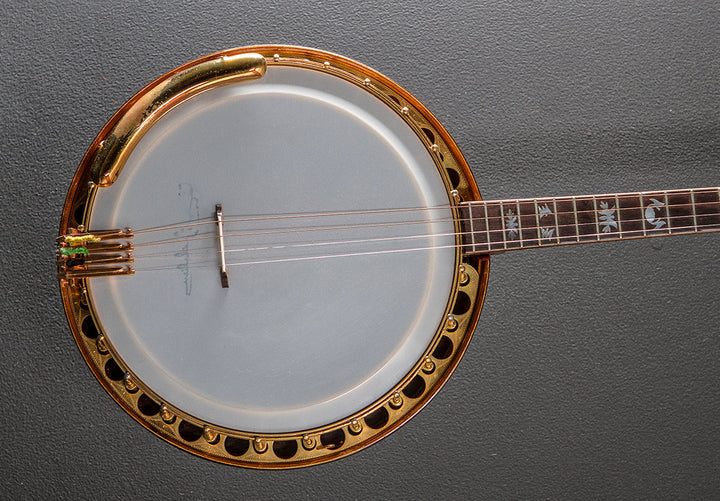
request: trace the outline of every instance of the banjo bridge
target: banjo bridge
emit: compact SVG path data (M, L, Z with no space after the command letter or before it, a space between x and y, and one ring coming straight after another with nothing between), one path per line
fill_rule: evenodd
M104 230L91 233L72 228L68 233L57 238L57 258L56 262L58 269L57 277L62 280L103 276L124 275L133 275L135 270L128 264L134 262L133 253L133 246L130 240L134 237L133 233L129 228L124 230Z

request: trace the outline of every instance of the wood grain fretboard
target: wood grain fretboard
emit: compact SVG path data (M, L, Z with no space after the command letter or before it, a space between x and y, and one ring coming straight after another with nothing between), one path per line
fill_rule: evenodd
M463 246L467 252L479 254L495 253L510 250L613 240L618 240L720 231L720 187L695 189L556 197L465 202L459 205L463 232Z

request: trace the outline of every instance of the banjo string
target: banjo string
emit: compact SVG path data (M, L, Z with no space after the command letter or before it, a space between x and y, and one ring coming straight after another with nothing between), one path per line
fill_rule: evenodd
M383 209L361 210L351 210L339 212L295 213L286 213L265 215L249 216L244 216L230 215L222 221L225 224L236 222L245 222L277 220L345 216L404 212L412 212L438 210L448 210L453 207L449 205L442 205L444 206L395 208ZM186 221L181 223L136 230L133 232L137 234L151 232L185 228L204 225L215 224L218 222L210 216L193 221Z
M311 260L387 254L436 250L454 248L472 248L476 245L472 243L462 243L460 244L432 245L407 248L385 249L370 251L349 252L312 255L244 261L228 262L226 266L242 266ZM604 240L598 239L584 240L578 241L574 238L566 237L566 241L558 241L558 237L553 237L551 242L544 243L539 247L553 247L570 244L596 243ZM636 239L645 237L649 238L691 234L686 232L682 233L660 233L644 235L642 230L625 232L631 234L624 239ZM182 265L195 268L208 267L217 267L216 259L207 258L207 260L191 262ZM159 265L155 266L135 268L137 272L144 271L176 270L181 267L177 265ZM499 247L488 249L487 254L496 254L514 250L519 250L526 247L513 247L505 248L501 246L502 242L492 242ZM585 237L595 237L608 236L608 233L594 233L583 235ZM537 242L537 238L514 240L512 242ZM686 230L693 229L693 226L673 228L677 230ZM720 232L720 227L707 229L707 232ZM484 243L480 245L488 245Z
M317 242L274 244L267 244L260 247L251 247L228 249L225 253L272 250L303 247L316 247L349 244L357 244L406 240L440 237L455 237L469 234L469 232L445 232L360 239ZM228 266L272 263L332 258L430 250L459 247L463 248L489 245L484 242L479 244L469 243L438 245L431 245L408 248L401 248L316 255L265 259L247 261L229 262ZM608 233L598 232L581 235L591 240L578 241L577 235L556 236L541 239L535 238L513 239L508 242L515 243L521 243L519 247L505 247L503 241L490 241L488 253L501 253L506 251L522 249L524 244L530 243L534 244L545 239L547 243L541 243L538 247L547 247L577 243L590 243L602 241L600 237L612 235ZM192 249L195 255L212 253L206 261L196 261L187 264L195 266L205 263L209 266L217 265L215 256L220 252L212 247L206 247L202 249ZM683 234L687 236L688 232L676 233L657 233L648 235L642 230L623 231L623 239L631 239L645 237L656 237ZM177 251L139 255L138 258L161 257L165 255L177 255ZM140 268L139 271L147 271L157 269L176 269L176 265ZM673 230L693 230L695 226L675 226ZM708 228L707 232L720 231L719 228ZM573 226L573 225L559 225L558 228ZM505 230L489 230L498 232Z
M455 218L442 218L436 219L405 221L398 221L379 223L365 223L345 225L315 226L285 228L263 231L249 231L238 233L229 233L224 237L227 239L253 236L301 233L340 230L360 229L399 226L418 224L427 224L449 222L456 220ZM200 240L216 240L220 236L216 234L197 236L189 236L181 238L170 238L139 243L134 246L138 248L143 247L179 243ZM242 221L250 221L271 219L276 220L284 220L286 216L274 216L270 218L243 218ZM643 221L644 217L637 219L624 219L620 221L626 223ZM372 211L373 213L392 212L400 212L399 208L390 210L380 210ZM575 222L564 225L546 225L550 227L558 226L558 228L575 226ZM582 211L576 211L575 214L596 213L594 209ZM508 229L495 229L486 231L490 233L503 232ZM229 219L223 222L225 228L232 222L239 219ZM558 216L574 213L567 211L552 213ZM487 220L497 220L508 216L491 216ZM668 219L690 217L687 215L671 216ZM456 218L461 222L469 222L470 218ZM187 226L168 226L167 229L183 228ZM217 224L216 220L197 224ZM668 207L687 206L691 204L676 204ZM623 208L620 210L634 210L630 208ZM361 214L360 212L352 212L352 214ZM361 213L364 214L369 213L369 210ZM435 207L431 209L439 209L442 207ZM151 231L160 231L158 228ZM318 217L317 215L311 216L306 217ZM135 230L136 234L141 232Z
M333 212L301 213L286 213L251 216L228 215L223 221L225 225L236 222L250 222L329 217L408 212L427 212L437 210L448 210L454 207L459 208L461 206L442 205L440 206L433 206L361 210L352 210ZM199 226L213 225L218 222L210 216L195 220L185 221L175 224L145 228L132 231L136 234L140 234L161 231L175 230ZM512 206L527 200L536 200L534 199L509 199L507 200L499 200L483 201L487 204L501 203ZM556 215L592 213L598 212L594 209L577 211L560 211L550 213ZM680 204L669 204L664 207L668 208L691 207L692 203L684 203ZM644 206L630 206L610 210L642 210ZM508 216L492 216L488 219L496 219ZM694 205L703 205L699 203Z

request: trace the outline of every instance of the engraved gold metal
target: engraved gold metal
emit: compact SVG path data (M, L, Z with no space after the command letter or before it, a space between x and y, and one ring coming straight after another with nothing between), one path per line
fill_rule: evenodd
M112 333L104 333L85 292L91 273L76 273L66 270L59 275L61 293L68 320L79 349L97 379L124 410L153 433L184 450L218 462L254 468L286 468L307 466L336 459L358 451L391 433L424 407L450 376L468 345L482 308L488 278L489 258L465 255L458 235L454 287L431 343L407 374L375 402L351 416L319 427L294 433L263 434L225 428L203 422L162 400L127 368L111 344ZM261 78L266 68L274 65L299 67L333 74L371 93L396 112L416 134L427 148L447 189L449 204L481 199L476 184L456 144L438 121L419 101L390 79L361 64L341 56L313 49L289 46L269 45L234 49L208 56L186 64L170 72L143 89L116 113L95 139L82 161L70 187L61 218L60 237L88 226L95 191L113 182L121 174L123 164L142 135L170 108L206 89L251 78ZM117 266L111 273L130 274L129 268ZM456 233L461 233L458 211L454 209ZM464 307L458 309L455 301L462 294ZM116 279L133 280L129 275Z
M261 77L265 72L266 66L264 57L258 54L248 53L222 55L172 73L147 87L132 99L129 109L118 120L100 143L91 166L91 181L98 186L108 186L116 180L130 152L148 129L162 116L179 103L199 93L221 85Z

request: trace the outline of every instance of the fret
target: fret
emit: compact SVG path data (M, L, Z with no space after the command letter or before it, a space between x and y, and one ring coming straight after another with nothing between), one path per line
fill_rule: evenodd
M505 248L510 249L519 248L523 246L520 236L519 221L519 217L515 211L517 206L517 201L506 201L501 207L503 211L503 224L505 240Z
M595 215L598 229L597 240L609 240L619 238L620 234L617 199L613 194L609 196L598 196L594 197L596 209Z
M675 191L671 192L666 192L668 203L667 207L670 220L672 224L669 232L673 234L682 233L690 233L695 232L695 227L693 215L693 210L691 200L691 196L689 191Z
M469 224L471 239L471 244L472 252L477 252L476 236L474 228L473 205L475 204L467 204L468 210L468 214Z
M694 193L696 218L699 231L707 230L720 229L720 190L716 189L696 189Z
M556 232L557 230L557 221L554 216L554 210L550 209L548 199L536 199L534 203L536 210L537 231L538 245L550 245L558 243ZM555 219L555 223L551 222Z
M618 220L621 227L621 236L625 238L636 238L640 236L644 236L646 232L643 218L642 197L639 192L634 194L621 194L616 197L618 206Z
M593 201L593 212L595 224L595 235L597 240L601 239L600 238L600 233L599 226L597 201L595 197L594 196L592 197Z
M516 205L517 216L518 230L518 236L520 243L520 247L523 248L524 246L524 242L522 238L522 221L520 215L520 204L519 200L517 200L515 205Z
M622 219L620 215L620 211L619 196L617 193L615 196L615 206L617 209L617 219L619 238L622 239L623 237L622 223Z
M536 247L538 244L538 228L536 214L535 203L531 201L518 201L519 224L520 228L521 239L523 243L523 247Z
M693 189L690 189L690 193L692 210L693 221L694 231L698 231L697 222L696 207L694 191Z
M670 233L670 221L669 214L667 210L667 192L645 192L641 194L641 206L643 208L641 217L645 236L650 236Z
M461 241L462 248L470 252L476 252L475 239L475 233L470 229L472 224L472 219L471 204L460 204L457 208L460 219Z
M578 235L578 242L585 242L594 241L598 240L597 219L595 216L595 204L594 197L577 197L575 198Z
M579 234L575 200L574 197L563 197L555 199L557 230L558 243L573 243L579 241Z
M505 250L505 243L501 202L499 201L485 202L487 230L489 242L489 249L492 251Z
M668 209L669 205L668 200L668 195L666 190L663 195L664 197L666 212L666 216L668 228L668 233L670 233L672 224L671 225L670 213Z
M643 198L641 194L639 198L639 199L641 214L639 218L642 223L643 227L643 237L647 236L647 234L644 222L644 217Z
M500 213L500 219L502 228L503 248L507 250L507 240L505 224L505 216L504 212L503 201L499 201Z
M560 231L558 225L557 203L557 199L553 197L553 208L555 224L555 234L556 242L560 244Z
M486 235L487 248L489 252L490 246L490 228L487 222L488 220L488 216L487 203L483 203L484 213L485 237Z
M580 236L578 219L576 197L572 196L572 204L574 223L575 224L576 240L578 242L580 242Z

